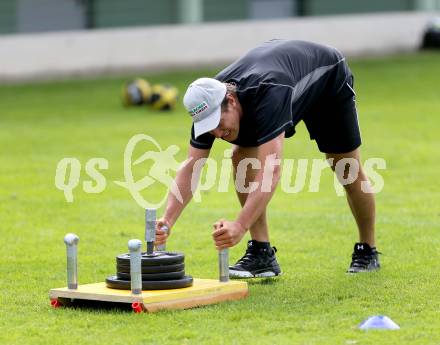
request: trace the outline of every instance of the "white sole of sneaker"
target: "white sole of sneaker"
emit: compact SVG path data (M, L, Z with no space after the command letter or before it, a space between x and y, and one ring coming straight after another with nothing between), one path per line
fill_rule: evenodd
M376 268L378 269L367 270L353 271L346 271L345 273L348 275L355 275L361 273L367 273L376 272L380 270L380 268Z
M273 277L277 275L273 272L268 272L258 273L254 275L250 272L246 271L240 271L230 270L229 273L229 277L232 278L264 278Z
M230 270L229 273L229 277L232 278L252 278L255 276L250 273L251 272L245 271L234 271Z
M254 277L258 277L258 278L262 277L260 278L273 277L277 275L273 272L263 272L265 273L260 273L255 275Z

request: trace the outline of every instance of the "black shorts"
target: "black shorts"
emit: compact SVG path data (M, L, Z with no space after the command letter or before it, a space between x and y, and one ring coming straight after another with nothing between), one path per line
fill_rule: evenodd
M311 140L315 140L320 151L326 153L346 153L354 150L361 145L361 137L355 101L355 93L353 87L353 76L350 74L345 77L341 87L325 94L307 113L303 118L310 135Z

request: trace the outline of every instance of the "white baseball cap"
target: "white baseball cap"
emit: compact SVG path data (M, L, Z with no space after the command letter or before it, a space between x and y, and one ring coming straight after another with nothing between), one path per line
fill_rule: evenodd
M221 104L226 94L226 85L218 80L211 78L199 78L190 84L184 96L183 101L185 107L191 116L193 121L195 138L214 129L219 125L221 114Z

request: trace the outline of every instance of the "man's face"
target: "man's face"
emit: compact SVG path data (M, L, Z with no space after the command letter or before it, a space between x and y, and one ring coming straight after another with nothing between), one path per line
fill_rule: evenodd
M217 138L219 138L231 142L237 139L239 131L239 127L241 114L241 109L238 103L232 95L228 95L228 106L222 109L220 122L218 126L213 130L209 132Z

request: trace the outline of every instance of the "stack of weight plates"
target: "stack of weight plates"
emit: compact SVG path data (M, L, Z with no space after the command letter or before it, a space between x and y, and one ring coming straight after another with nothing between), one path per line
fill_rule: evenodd
M158 290L182 288L192 286L193 280L192 276L185 275L184 260L184 254L175 252L155 252L151 254L142 253L142 290ZM130 263L130 254L127 253L116 256L116 276L111 276L107 277L106 282L107 287L116 289L131 290Z

